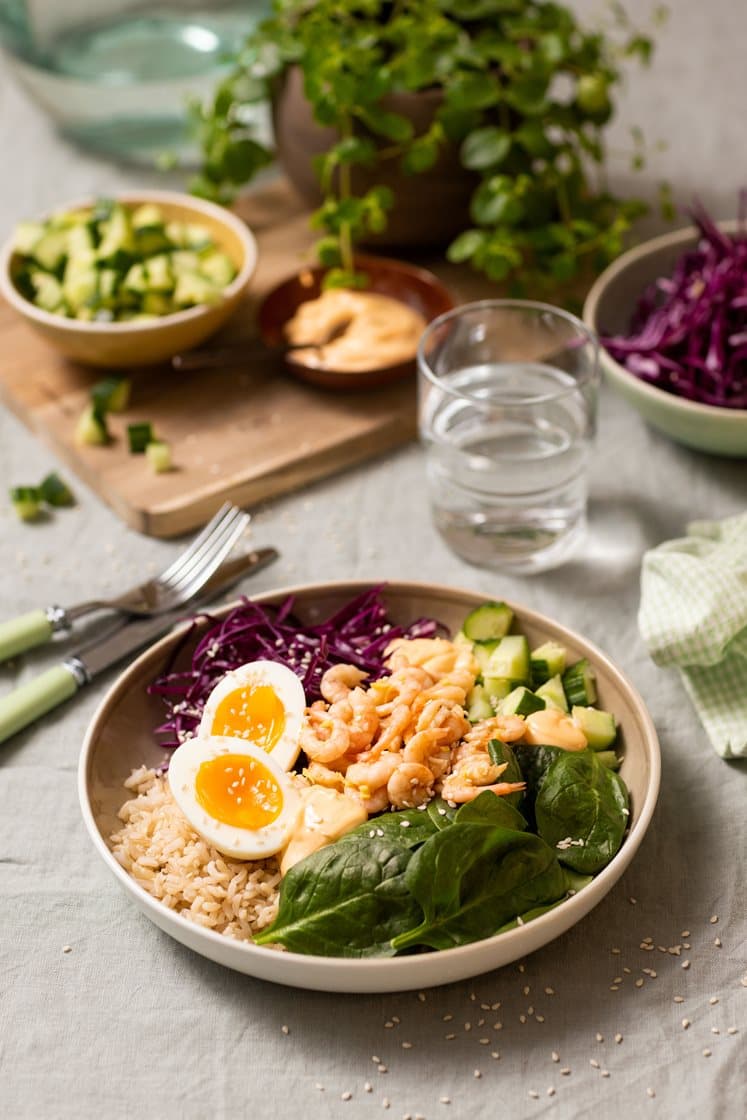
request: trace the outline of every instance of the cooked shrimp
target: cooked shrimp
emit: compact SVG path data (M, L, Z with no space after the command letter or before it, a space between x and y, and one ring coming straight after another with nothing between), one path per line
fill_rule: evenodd
M299 740L301 748L312 761L327 764L342 757L350 747L350 737L346 724L340 718L336 718L320 708L314 706L307 711L302 727Z
M486 746L490 739L495 738L507 743L521 739L525 733L525 722L522 717L513 715L497 715L473 724L470 731L465 734L464 739L465 743L473 743L477 746Z
M344 789L344 775L343 770L334 769L329 766L325 766L318 762L310 762L308 766L304 769L304 774L313 785L317 785L336 790L340 792ZM341 760L338 760L338 766Z
M352 691L357 688L367 676L365 672L352 665L346 664L335 664L323 674L320 685L320 691L325 700L332 704L347 699Z
M392 806L397 809L406 808L414 808L430 800L433 792L434 776L431 770L426 766L413 762L403 762L394 772L389 779L386 788L388 798Z
M345 781L346 789L353 789L367 796L385 786L393 773L401 763L401 755L386 751L377 758L371 761L353 762L348 768L345 775Z
M448 735L448 731L437 728L432 728L419 732L409 739L404 748L402 754L403 761L407 763L416 763L425 765L432 754L437 752L438 747Z
M474 799L487 790L498 796L507 796L515 792L521 792L526 788L526 784L522 782L514 783L500 783L482 786L469 783L459 783L455 782L446 789L446 782L441 795L448 801L454 803L464 803Z
M397 705L385 725L378 739L369 750L363 753L360 761L369 761L379 757L382 753L398 751L402 744L403 736L411 718L410 708L406 705Z
M349 716L346 715L350 744L349 750L358 753L367 749L371 744L379 728L380 722L374 702L368 693L361 688L355 687L344 702L349 710Z

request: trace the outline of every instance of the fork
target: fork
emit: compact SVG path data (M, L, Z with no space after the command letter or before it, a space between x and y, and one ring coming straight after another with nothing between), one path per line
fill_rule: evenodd
M101 610L111 610L137 617L149 617L173 610L187 602L199 592L233 548L249 523L251 515L226 502L197 537L163 572L113 599L92 599L68 608L55 605L32 611L18 618L0 625L0 662L48 641L54 633L68 630L76 620L90 613Z

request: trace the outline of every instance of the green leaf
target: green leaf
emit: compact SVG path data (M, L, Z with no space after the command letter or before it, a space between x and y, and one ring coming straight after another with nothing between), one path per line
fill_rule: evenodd
M563 752L548 769L535 802L535 813L539 834L557 852L560 860L578 872L594 874L608 864L618 850L627 826L628 795L626 787L620 776L600 763L593 751Z
M451 262L459 263L470 259L485 242L488 235L482 230L471 229L463 232L452 242L447 251L447 257Z
M393 955L392 938L412 928L422 917L419 907L406 886L404 874L413 854L409 848L391 841L366 835L348 839L315 852L293 866L282 881L278 914L273 924L254 938L257 944L281 944L293 951L320 955L357 958Z
M555 146L547 137L543 123L538 120L532 119L524 121L514 134L514 140L531 155L538 158L549 158L555 153Z
M424 172L432 168L438 159L439 151L439 146L436 141L428 139L416 139L402 158L401 165L404 172L408 174L415 174Z
M409 141L413 135L414 129L411 121L400 114L388 111L376 106L371 106L363 110L359 110L357 114L366 126L377 134L399 143Z
M513 182L506 176L497 176L482 183L473 197L471 208L471 215L476 222L482 225L491 226L499 223L510 225L519 221L524 211L522 204L515 194Z
M315 246L315 250L320 263L328 268L339 266L341 261L341 252L339 240L335 237L329 236L318 240Z
M474 170L485 170L496 166L504 160L510 151L512 142L509 134L502 129L494 126L489 126L474 131L466 138L461 147L460 154L461 161L464 167Z
M446 93L447 104L456 110L484 109L497 104L503 99L502 89L496 77L486 73L468 73L458 76L448 87Z

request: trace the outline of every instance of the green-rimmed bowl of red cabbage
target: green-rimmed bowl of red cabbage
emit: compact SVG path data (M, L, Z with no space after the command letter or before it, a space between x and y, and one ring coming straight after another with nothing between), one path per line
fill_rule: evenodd
M638 410L648 423L679 443L698 450L729 457L747 458L747 217L716 224L700 206L691 212L695 225L648 241L622 255L600 275L588 294L583 311L584 322L600 336L600 360L609 383Z

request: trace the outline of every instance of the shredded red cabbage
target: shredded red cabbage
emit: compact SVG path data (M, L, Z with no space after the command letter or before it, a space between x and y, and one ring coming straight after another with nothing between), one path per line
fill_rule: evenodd
M200 640L192 656L191 670L179 672L170 671L179 653L194 631L188 630L175 650L166 672L148 687L148 692L164 699L168 717L154 730L162 746L173 749L196 731L207 699L217 682L229 671L245 663L260 659L280 662L293 670L302 682L308 704L320 697L319 687L322 675L333 663L350 663L366 671L372 680L384 675L384 652L389 642L398 637L417 638L448 634L447 628L434 619L422 618L405 627L392 625L382 596L383 584L369 589L346 604L330 617L316 625L304 625L293 614L294 600L291 596L275 609L244 599L220 621L207 614L196 616L195 625L206 618L211 624Z
M643 294L634 313L630 335L601 339L611 356L638 378L663 390L700 403L735 409L747 407L747 192L741 192L737 233L730 235L719 229L700 203L690 212L701 238L696 248L682 254L671 276L659 278Z

